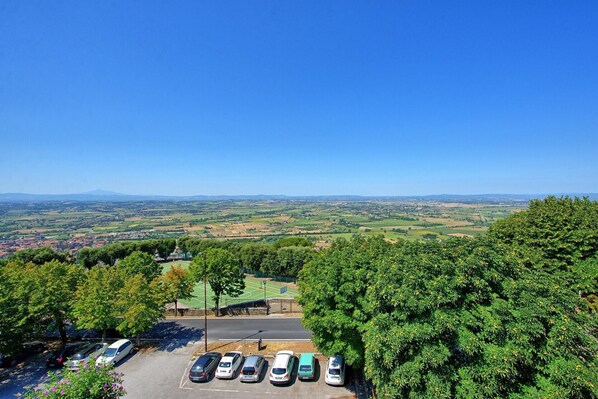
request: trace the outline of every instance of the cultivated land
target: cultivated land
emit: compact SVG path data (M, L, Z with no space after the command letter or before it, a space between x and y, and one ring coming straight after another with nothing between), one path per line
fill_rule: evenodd
M389 239L447 238L451 236L479 236L494 222L527 207L527 202L511 201L476 203L460 203L433 201L399 200L339 201L281 200L214 200L210 201L69 202L0 202L0 257L20 249L49 245L61 250L76 250L85 246L99 246L113 241L171 237L190 235L202 238L258 240L270 242L285 236L303 236L311 238L324 247L337 237L349 237L354 234L382 234Z
M220 306L224 306L246 302L257 301L274 298L295 298L298 294L298 290L296 284L288 283L278 282L271 279L257 278L251 275L246 275L245 282L246 287L243 293L238 297L234 298L224 295L221 297ZM204 286L202 281L195 286L193 293L193 298L189 300L179 300L179 302L194 308L204 308ZM190 262L186 261L175 261L164 264L163 274L167 271L174 265L180 265L185 268L188 268ZM207 290L207 303L209 308L215 307L215 303L212 298L213 293L208 283ZM282 287L286 287L286 292L282 293L280 291ZM265 283L265 291L264 288L264 281Z

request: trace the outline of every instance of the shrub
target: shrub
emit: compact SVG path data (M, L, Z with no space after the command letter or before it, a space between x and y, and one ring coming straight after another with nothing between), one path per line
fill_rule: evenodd
M65 369L61 372L49 372L49 382L43 385L43 387L30 388L22 394L17 394L17 398L30 399L54 399L58 398L63 399L117 399L127 394L122 385L122 373L116 372L110 367L103 367L86 365L79 370L74 371Z

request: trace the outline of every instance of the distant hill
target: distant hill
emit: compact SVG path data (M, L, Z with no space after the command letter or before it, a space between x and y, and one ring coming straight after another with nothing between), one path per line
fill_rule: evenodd
M219 195L171 196L149 195L130 195L102 190L96 190L88 192L75 194L42 194L8 193L0 194L0 202L45 202L68 201L95 202L124 202L147 201L211 201L244 200L262 201L273 200L328 201L370 201L374 200L385 201L431 201L453 203L524 203L535 198L544 198L550 195L554 195L558 197L567 195L571 197L588 197L593 200L598 200L598 193L564 193L542 194L484 194L462 195L454 194L407 196L370 196L348 195L300 196L270 195Z

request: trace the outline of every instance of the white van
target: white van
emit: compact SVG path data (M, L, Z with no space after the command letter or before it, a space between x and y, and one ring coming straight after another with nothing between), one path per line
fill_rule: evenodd
M131 341L127 339L122 339L110 345L102 355L97 359L96 364L100 366L105 365L115 365L129 354L130 354L133 349L133 345Z

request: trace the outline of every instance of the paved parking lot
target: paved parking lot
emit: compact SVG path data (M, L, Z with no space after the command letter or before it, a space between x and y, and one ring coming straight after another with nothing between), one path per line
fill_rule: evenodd
M187 345L168 351L159 350L147 352L140 352L131 357L117 368L125 374L124 385L128 393L127 398L135 399L150 398L195 398L200 397L217 399L240 398L257 399L267 397L281 396L288 398L354 398L354 389L351 383L344 387L336 387L328 386L324 381L324 371L319 366L320 376L316 381L299 381L295 374L293 380L289 385L281 386L274 386L268 381L269 367L273 359L268 359L268 368L262 371L260 383L241 383L237 376L232 380L220 380L213 377L206 383L194 383L188 380L189 369L192 364L191 355L200 345Z

